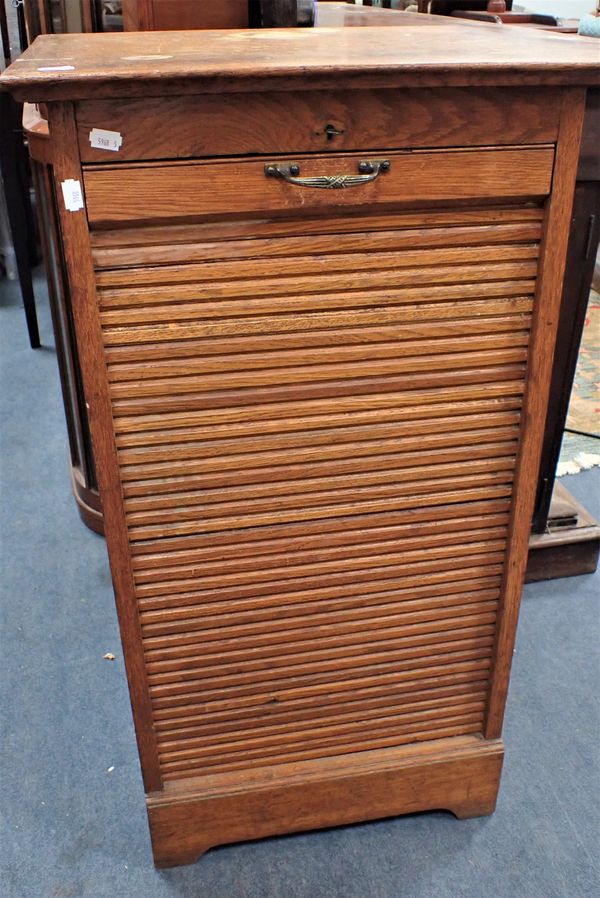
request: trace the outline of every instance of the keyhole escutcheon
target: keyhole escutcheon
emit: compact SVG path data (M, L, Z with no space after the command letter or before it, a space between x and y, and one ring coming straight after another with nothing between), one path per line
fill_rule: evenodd
M344 131L336 128L333 124L330 123L325 126L324 131L326 135L328 140L333 140L334 137L342 135Z

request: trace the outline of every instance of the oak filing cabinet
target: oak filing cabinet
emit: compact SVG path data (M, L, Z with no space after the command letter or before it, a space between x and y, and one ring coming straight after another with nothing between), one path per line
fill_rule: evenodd
M449 29L374 29L51 36L39 38L0 80L21 99L47 102L66 260L156 863L163 866L192 861L214 844L425 809L447 808L460 817L489 813L495 806L503 754L500 737L542 440L586 85L598 84L596 45L540 35Z

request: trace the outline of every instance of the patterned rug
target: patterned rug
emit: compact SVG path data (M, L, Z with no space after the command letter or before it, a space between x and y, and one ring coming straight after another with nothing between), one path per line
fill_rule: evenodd
M567 428L593 434L600 435L600 294L592 289L587 313L567 421ZM600 440L566 432L564 435L561 454L557 471L558 476L575 473L600 464Z

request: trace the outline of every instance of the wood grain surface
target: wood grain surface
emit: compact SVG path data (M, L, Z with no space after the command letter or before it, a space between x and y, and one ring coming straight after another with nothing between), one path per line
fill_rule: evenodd
M0 88L12 90L19 99L35 102L66 97L71 100L212 93L310 89L429 87L573 85L600 85L597 46L593 38L557 36L539 30L476 28L452 22L443 27L389 27L205 31L200 35L186 31L41 36L0 76Z
M216 774L186 782L186 792L182 792L177 781L167 783L164 793L148 797L148 808L156 865L166 867L194 861L212 845L331 825L444 807L461 817L489 814L494 810L503 760L503 748L500 742L483 742L471 736L463 735L422 743L416 751L414 746L390 748L337 757L332 761L298 761L272 767L268 772L254 771Z
M555 141L558 129L558 92L550 88L469 90L448 88L441 90L380 90L328 91L292 93L231 94L224 105L220 97L208 95L156 98L151 118L144 99L79 103L77 113L80 151L83 162L131 160L249 154L271 154L275 146L279 152L333 152L401 147L424 147L547 143ZM120 132L123 141L118 153L90 146L90 132L95 128Z
M124 223L179 220L236 213L240 215L298 211L308 213L313 209L335 213L340 208L357 208L433 202L442 203L452 200L527 198L545 197L550 191L554 154L553 147L521 148L423 151L383 154L390 163L389 171L381 173L375 180L347 189L318 189L299 186L265 175L265 164L299 164L301 177L357 175L359 162L365 155L347 154L263 159L161 164L148 163L126 166L85 166L84 178L88 217L92 227ZM469 178L464 178L465 167L469 168ZM297 289L303 289L300 278Z
M135 588L162 778L167 783L207 772L244 770L250 761L268 766L482 731L507 535L543 210L531 204L507 207L447 210L296 219L293 237L285 220L258 221L250 238L242 221L205 229L203 225L92 231L95 276ZM530 152L551 164L552 150L515 150L518 157ZM105 166L85 175L104 175Z
M443 806L462 816L493 811L502 761L501 730L544 424L585 93L581 87L525 92L530 85L590 85L598 81L597 48L587 40L450 25L436 27L228 33L79 36L40 40L3 76L2 85L29 97L92 98L93 105L51 104L50 117L58 195L64 178L82 179L87 209L61 213L82 367L102 493L110 556L157 864L190 862L211 844ZM297 162L302 176L350 174L378 149L391 161L390 171L352 190L309 190L265 176L264 163ZM119 114L129 156L80 164L88 127L112 121L105 99L128 98ZM210 96L194 99L188 119L180 99L165 113L177 92L232 94L230 127ZM318 114L332 111L344 134L333 152ZM158 95L168 130L154 138L147 124ZM272 118L282 89L290 98L278 141ZM209 139L194 124L210 112L218 135ZM460 88L479 88L462 104ZM345 91L361 90L354 107ZM413 93L443 85L444 92Z
M528 553L528 540L533 512L547 407L549 401L553 357L560 312L560 306L567 248L585 106L585 91L574 89L564 91L552 195L548 203L536 301L536 312L532 329L532 357L536 362L530 365L525 397L524 415L530 423L523 431L519 453L515 494L503 587L503 594L495 649L493 673L486 716L486 738L493 738L501 732L513 654L522 588Z

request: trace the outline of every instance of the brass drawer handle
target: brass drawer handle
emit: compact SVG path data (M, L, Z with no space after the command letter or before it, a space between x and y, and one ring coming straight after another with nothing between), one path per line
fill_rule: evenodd
M358 175L340 175L305 177L300 178L300 166L296 164L283 165L269 164L265 165L265 175L269 177L276 177L298 186L315 188L338 189L356 187L373 181L381 174L390 170L390 160L365 160L358 163Z

